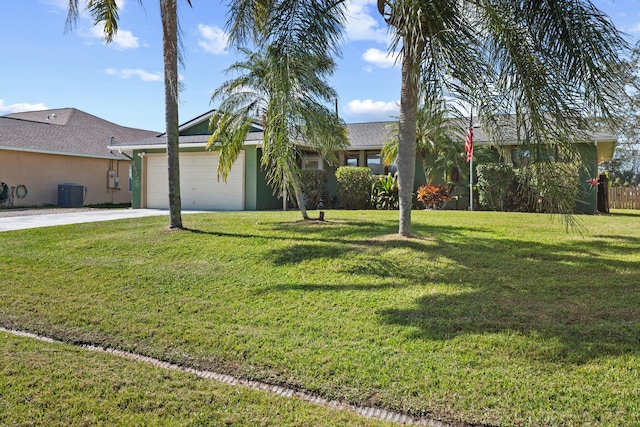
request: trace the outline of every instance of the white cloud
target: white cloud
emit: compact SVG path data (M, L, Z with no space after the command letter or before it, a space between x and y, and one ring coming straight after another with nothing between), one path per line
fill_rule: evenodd
M138 37L134 36L133 33L127 30L119 30L114 37L112 43L120 49L124 50L129 49L137 49L140 45Z
M4 100L0 99L0 114L8 114L21 112L42 110L46 110L49 108L42 103L33 104L25 103L19 103L7 105L4 104Z
M362 56L363 60L378 67L383 68L390 68L398 64L399 66L399 53L395 52L391 53L374 48L369 48Z
M356 99L349 102L345 108L346 113L352 116L359 116L371 120L389 120L391 117L399 115L399 101L386 102L380 101L374 101L369 99L365 100L360 100Z
M349 3L346 15L347 16L346 35L348 41L373 41L381 43L389 44L391 38L387 31L386 25L380 16L375 5L377 0L356 0Z
M227 53L228 35L220 28L203 24L198 24L198 30L200 37L197 44L207 52L217 55L222 55Z
M640 24L636 24L636 25L630 28L629 31L631 33L640 33Z
M133 49L140 47L139 39L130 31L119 29L115 35L110 45L120 50ZM99 25L90 28L89 32L81 32L80 35L86 38L95 38L103 40L104 38L104 32L102 27Z
M147 82L151 82L162 81L163 77L162 73L150 73L142 69L126 69L118 70L111 68L105 70L105 74L116 76L122 79L129 79L134 76L139 77L141 81Z

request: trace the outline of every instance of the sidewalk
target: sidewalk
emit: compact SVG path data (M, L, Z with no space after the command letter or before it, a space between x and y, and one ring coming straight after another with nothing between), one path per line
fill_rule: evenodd
M39 210L37 215L32 211L25 210L23 215L18 212L11 212L11 216L0 215L0 232L14 230L16 230L81 223L96 222L130 218L138 218L150 216L168 216L170 211L159 209L130 209L105 209L71 210L67 212L59 212L59 210L53 210L58 213L47 213L47 210ZM182 211L182 214L201 213L203 211Z

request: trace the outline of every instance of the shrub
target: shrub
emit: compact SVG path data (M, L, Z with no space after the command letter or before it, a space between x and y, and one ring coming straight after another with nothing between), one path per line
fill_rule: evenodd
M373 182L373 177L368 167L339 167L336 171L336 175L339 201L342 208L347 209L365 209L370 206L371 196L371 189Z
M579 186L579 164L568 162L556 162L554 163L543 163L532 165L518 173L520 197L526 204L529 211L552 213L572 213L578 200Z
M321 203L324 205L328 203L328 200L324 200L326 190L327 178L326 172L323 170L301 170L302 191L306 209L315 209L319 208Z
M440 185L435 185L425 184L418 188L417 197L418 201L424 204L425 208L430 209L438 209L442 207L446 202L450 200L449 192L446 188Z
M554 213L569 213L573 211L578 197L579 187L579 165L571 162L544 162L530 165L520 169L515 169L510 165L503 163L493 163L478 166L478 192L480 204L487 209L503 211L539 212Z
M480 204L485 208L491 210L506 211L514 191L515 174L511 165L504 163L489 163L477 166L477 174L478 178L477 182L479 199Z
M385 209L389 210L394 209L398 209L399 205L399 198L398 191L397 176L389 174L386 176L380 176L377 181L373 184L371 196L373 206L377 209Z

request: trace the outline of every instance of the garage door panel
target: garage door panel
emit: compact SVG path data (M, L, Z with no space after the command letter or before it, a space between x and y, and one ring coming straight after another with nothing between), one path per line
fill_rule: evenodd
M231 169L226 182L217 179L217 170L219 157L217 153L184 153L180 155L181 195L183 209L221 210L244 210L244 152L241 153ZM147 208L168 208L168 185L166 161L165 155L147 157Z

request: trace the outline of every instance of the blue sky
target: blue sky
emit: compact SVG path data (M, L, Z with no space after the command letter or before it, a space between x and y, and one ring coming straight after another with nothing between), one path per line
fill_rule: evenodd
M144 1L143 7L136 0L121 0L119 32L115 41L107 46L102 42L100 31L93 27L89 18L83 15L72 32L65 32L68 0L0 0L0 115L21 111L73 107L121 125L160 131L164 130L164 96L163 92L161 28L158 0ZM347 123L389 119L397 115L400 90L400 70L386 54L389 39L384 22L378 16L374 0L353 0L350 4L349 22L343 53L331 82L339 95L339 113ZM193 8L189 8L186 1L179 1L179 14L185 50L185 67L180 70L184 89L180 97L180 124L218 106L210 103L211 93L230 76L224 74L224 70L240 58L225 48L226 2L218 0L192 0ZM594 4L610 16L618 28L627 33L632 41L640 39L640 0L594 0Z

